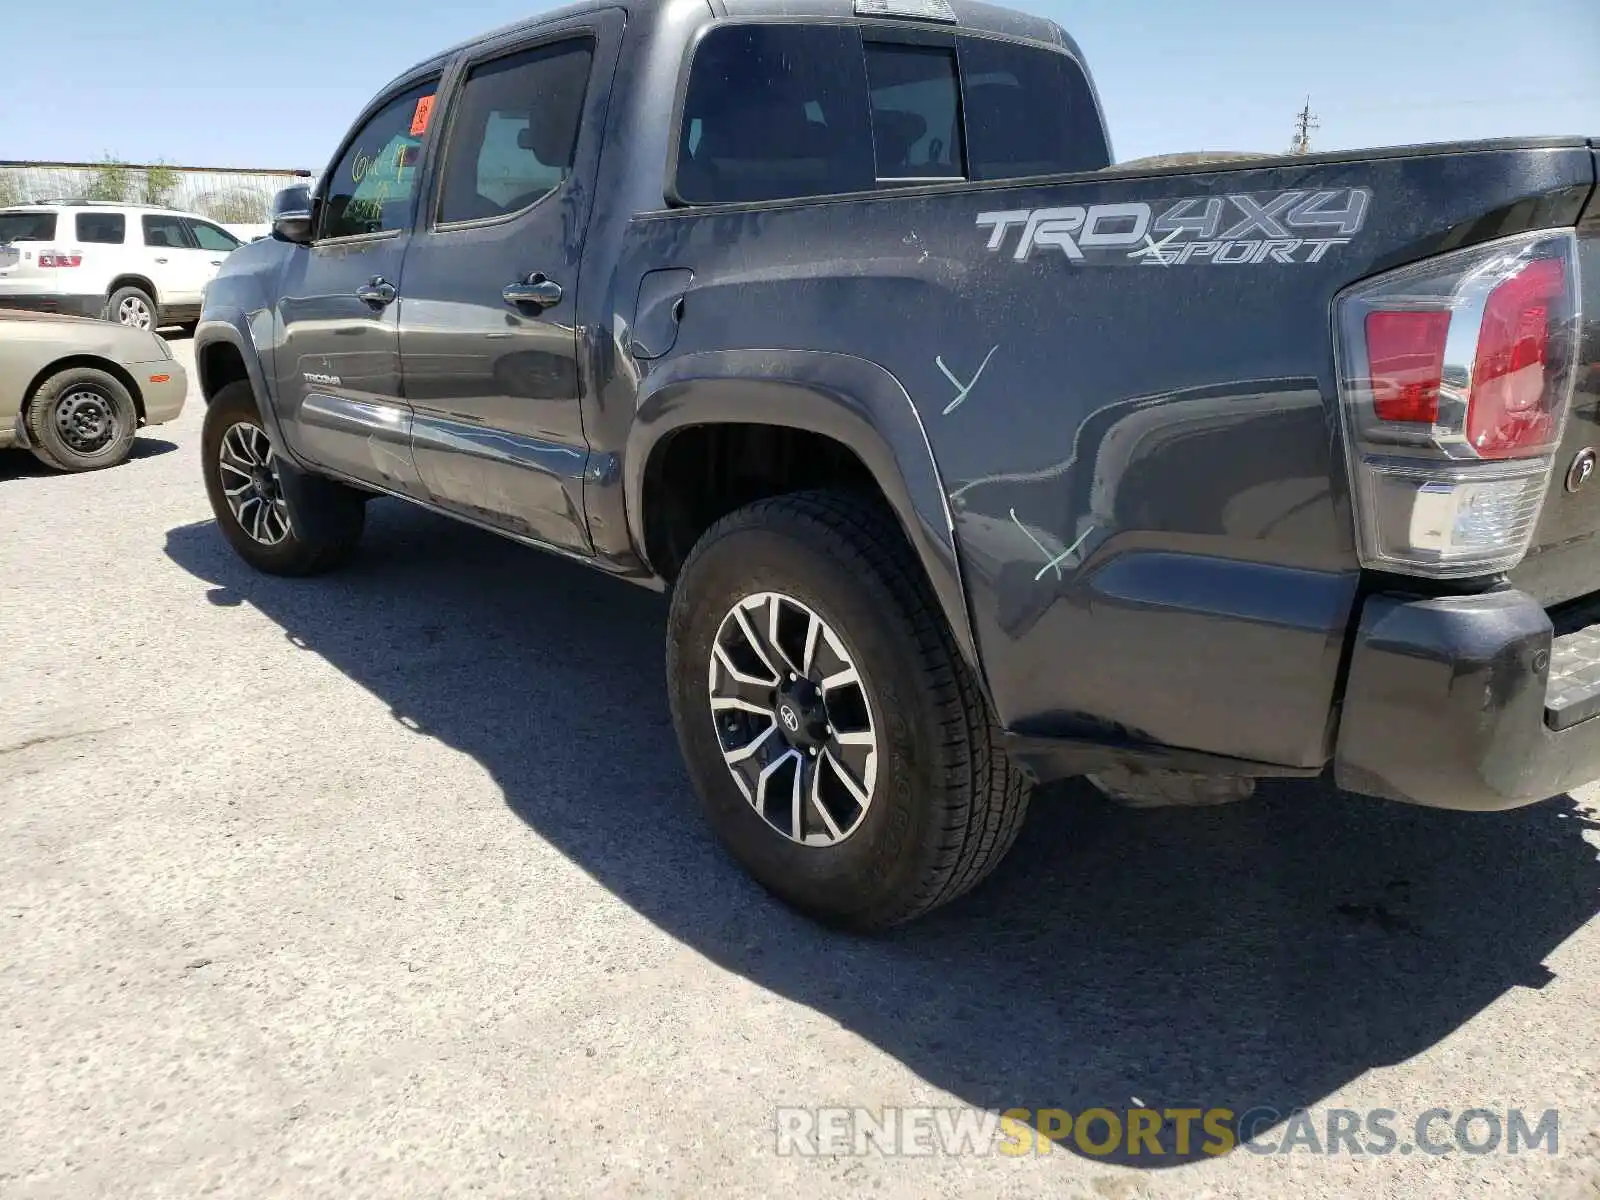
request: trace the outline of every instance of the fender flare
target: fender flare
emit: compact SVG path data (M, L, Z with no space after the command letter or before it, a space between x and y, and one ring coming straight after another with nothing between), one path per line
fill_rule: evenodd
M240 355L259 410L276 449L286 455L295 466L305 469L305 465L285 436L277 415L271 392L246 315L243 310L231 307L207 307L193 337L195 369L200 378L203 400L209 404L203 369L204 351L212 344L222 342L230 344Z
M644 484L650 459L674 432L691 426L722 423L763 424L798 429L826 436L848 448L861 460L887 500L924 571L961 654L988 695L977 651L956 549L949 499L920 416L901 382L881 366L861 358L833 352L751 349L698 352L677 357L653 370L642 383L623 458L624 506L631 540L649 567L644 524Z

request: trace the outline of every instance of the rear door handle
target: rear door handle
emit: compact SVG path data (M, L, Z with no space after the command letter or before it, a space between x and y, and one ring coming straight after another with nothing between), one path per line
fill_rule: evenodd
M168 259L164 257L159 257L154 260L157 264L166 264L168 261Z
M515 305L527 305L545 309L555 306L563 298L563 288L540 272L535 272L522 282L511 284L503 288L502 295L506 302Z
M357 298L367 303L382 307L392 303L397 295L396 287L380 276L373 276L369 282L356 288L354 293Z

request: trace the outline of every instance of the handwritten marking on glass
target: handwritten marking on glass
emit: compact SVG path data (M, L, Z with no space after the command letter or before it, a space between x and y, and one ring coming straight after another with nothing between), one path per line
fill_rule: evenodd
M1019 530L1031 541L1048 560L1034 577L1035 581L1041 580L1047 571L1054 570L1058 580L1064 578L1060 566L1079 549L1095 527L1090 525L1072 545L1060 553L1052 556L1049 550L1023 523L1018 517L1013 506L1009 511L1010 517Z
M942 361L942 357L936 356L936 366L957 390L957 395L943 410L943 415L948 415L962 404L978 381L993 355L999 348L995 344L984 358L978 370L967 384L963 385Z

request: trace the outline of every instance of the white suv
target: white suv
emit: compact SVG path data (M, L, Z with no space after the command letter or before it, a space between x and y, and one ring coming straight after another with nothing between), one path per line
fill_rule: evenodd
M204 288L230 252L242 244L232 233L198 215L157 207L84 201L38 202L0 209L0 307L23 308L101 318L140 328L197 321Z

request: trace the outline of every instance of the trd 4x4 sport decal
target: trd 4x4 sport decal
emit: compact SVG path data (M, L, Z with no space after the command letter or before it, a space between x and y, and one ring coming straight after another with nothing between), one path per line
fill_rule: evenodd
M996 253L1011 247L1014 261L1028 261L1037 249L1057 250L1073 263L1135 263L1165 267L1195 263L1241 265L1317 263L1335 248L1348 244L1364 223L1372 196L1368 189L1359 188L1182 198L1148 203L1137 201L1074 206L980 212L975 224L990 231L986 249Z

